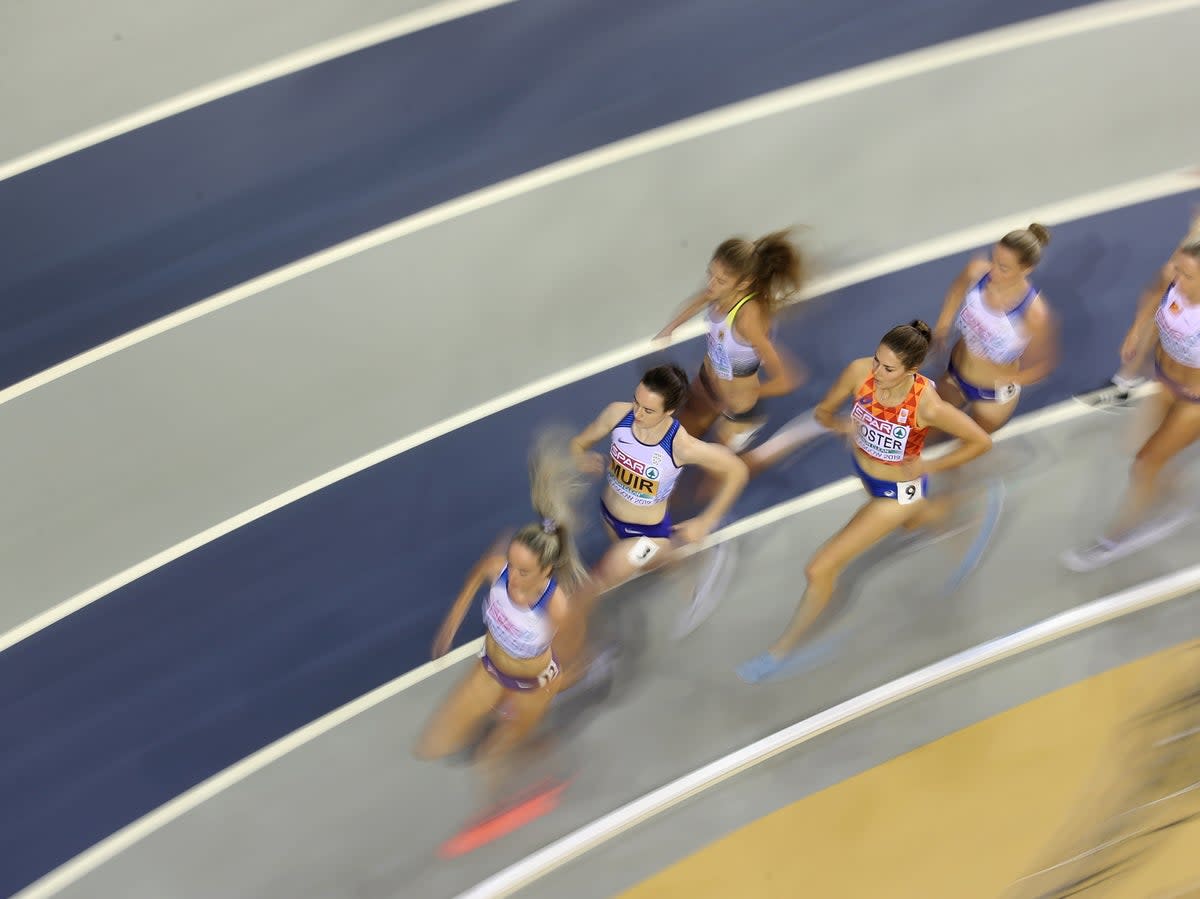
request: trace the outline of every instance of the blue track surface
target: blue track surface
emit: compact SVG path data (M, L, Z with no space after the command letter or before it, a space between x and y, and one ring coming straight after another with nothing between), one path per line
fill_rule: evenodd
M0 244L7 250L0 271L0 387L6 386L158 317L368 230L492 183L671 121L824 74L1027 18L1084 5L1080 0L929 0L798 3L793 0L570 0L525 0L398 39L209 104L0 183Z
M427 659L432 634L468 567L498 531L528 516L524 456L533 430L551 422L582 426L607 402L628 397L644 365L635 363L577 383L447 435L275 513L136 582L0 655L0 725L9 738L0 747L0 790L10 811L0 825L0 894L10 893L135 818L265 744ZM1194 192L1059 227L1037 282L1063 317L1070 361L1047 383L1022 394L1023 413L1095 385L1110 374L1135 297L1174 241L1200 195ZM965 260L957 256L860 285L807 304L780 328L783 341L812 367L814 378L797 396L773 403L774 421L812 404L851 357L870 353L887 327L918 315L932 322L944 291ZM741 516L849 473L847 457L827 444L806 455L803 463L753 482L736 510ZM694 342L673 355L694 368L702 348ZM481 632L474 612L460 640ZM598 526L588 536L588 548L599 547Z

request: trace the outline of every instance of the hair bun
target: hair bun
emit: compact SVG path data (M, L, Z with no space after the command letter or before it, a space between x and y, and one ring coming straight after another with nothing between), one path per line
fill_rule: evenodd
M1030 224L1027 229L1041 247L1045 247L1050 243L1051 237L1049 230L1044 225L1035 222Z
M922 320L917 319L910 322L910 326L913 328L928 342L932 342L932 330L928 324Z

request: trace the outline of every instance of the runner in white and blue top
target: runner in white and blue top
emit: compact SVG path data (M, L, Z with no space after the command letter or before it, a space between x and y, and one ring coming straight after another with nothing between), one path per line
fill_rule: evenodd
M1044 226L1034 223L1027 229L1009 232L993 247L990 260L972 260L949 288L934 333L935 350L944 346L953 327L961 335L950 351L945 376L937 380L939 396L964 410L988 432L994 432L1012 417L1021 388L1042 379L1053 369L1057 352L1053 316L1043 297L1028 279L1050 237Z
M565 436L541 438L531 459L531 499L540 520L526 525L485 555L474 566L434 640L433 658L445 655L481 587L490 585L481 607L486 630L478 664L472 666L430 720L415 750L420 758L437 758L456 753L472 743L492 712L501 712L500 721L478 749L482 759L496 759L522 742L542 720L552 699L565 684L556 656L557 641L570 618L570 602L587 575L573 541L576 502L585 485L576 470Z
M578 601L583 613L582 631L586 634L586 617L593 602L602 594L632 577L638 571L653 568L674 557L674 548L704 540L727 512L747 482L746 466L728 448L694 438L673 416L687 394L687 374L676 365L661 365L646 371L634 391L633 402L612 403L572 441L572 452L581 470L606 477L600 512L613 545L593 568L591 579ZM714 496L701 513L680 523L673 523L667 507L682 468L696 464L713 476L718 485ZM590 448L607 437L608 451L603 456ZM577 652L583 652L583 636L574 637L569 642Z
M1080 572L1095 569L1167 538L1198 514L1195 500L1187 490L1174 490L1168 470L1180 453L1200 439L1200 239L1194 239L1179 246L1159 273L1154 293L1144 296L1121 348L1121 362L1136 372L1149 352L1153 357L1153 368L1160 390L1145 401L1158 426L1138 451L1131 466L1129 481L1117 513L1099 538L1085 547L1065 553L1061 560L1069 568Z

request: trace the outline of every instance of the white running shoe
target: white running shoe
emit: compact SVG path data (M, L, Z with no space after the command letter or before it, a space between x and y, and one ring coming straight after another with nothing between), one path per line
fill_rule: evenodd
M1108 384L1096 390L1076 395L1075 399L1098 410L1113 412L1129 407L1132 392L1147 380L1143 377L1131 378L1124 378L1116 375Z
M1082 548L1069 550L1061 555L1061 562L1068 569L1077 572L1085 572L1097 569L1141 550L1170 536L1195 517L1197 510L1189 506L1173 510L1132 530L1122 538L1116 540L1102 537Z

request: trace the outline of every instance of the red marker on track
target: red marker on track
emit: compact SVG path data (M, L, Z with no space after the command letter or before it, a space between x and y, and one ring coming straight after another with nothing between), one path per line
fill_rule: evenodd
M567 780L544 782L529 793L469 824L455 836L443 843L438 853L441 858L455 858L501 838L551 812L558 806L561 796L571 781Z

